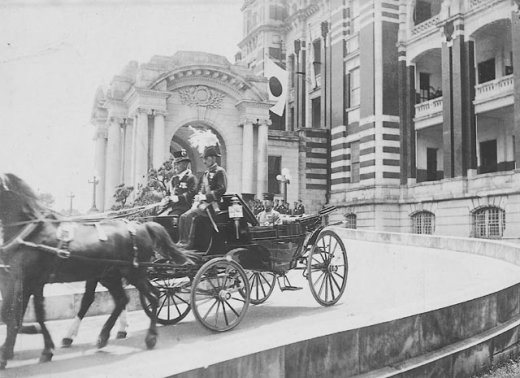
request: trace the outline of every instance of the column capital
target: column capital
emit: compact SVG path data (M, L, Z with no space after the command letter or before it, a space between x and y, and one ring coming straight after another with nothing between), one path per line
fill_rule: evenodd
M96 128L93 140L102 139L102 138L107 139L108 137L108 130L107 125L98 125Z
M153 109L144 107L137 107L134 112L134 116L135 114L136 116L140 114L153 115Z
M167 113L168 114L166 110L162 109L152 109L152 115L157 116L162 116L166 117Z

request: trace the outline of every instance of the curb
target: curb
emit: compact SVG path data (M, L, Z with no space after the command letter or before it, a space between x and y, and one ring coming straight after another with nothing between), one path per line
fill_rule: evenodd
M57 294L45 294L45 309L47 321L56 320L71 319L75 317L80 308L83 291L71 292L64 292ZM95 316L99 315L110 314L114 306L114 303L110 294L105 288L99 287L96 291L94 301L87 312L86 316ZM133 287L127 287L125 291L129 299L127 307L128 311L142 310L139 297L139 292ZM36 319L32 300L30 300L28 306L24 319L24 323L31 322L36 322ZM3 301L0 298L0 307ZM4 324L2 321L0 324Z

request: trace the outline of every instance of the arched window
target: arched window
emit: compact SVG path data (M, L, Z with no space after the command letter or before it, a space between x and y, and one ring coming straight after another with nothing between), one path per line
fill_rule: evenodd
M357 218L356 214L352 213L348 213L344 215L345 221L344 223L346 228L352 229L356 229L357 227Z
M505 229L506 224L505 211L499 207L493 206L485 206L477 209L473 211L472 216L473 236L477 238L501 238Z
M412 223L412 232L416 234L433 234L435 230L435 215L428 211L420 211L411 215Z

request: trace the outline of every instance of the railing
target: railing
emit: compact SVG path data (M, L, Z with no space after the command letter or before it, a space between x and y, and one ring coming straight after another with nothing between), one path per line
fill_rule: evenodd
M429 116L443 111L443 97L439 97L434 99L415 105L415 118L419 118Z
M487 82L480 84L475 87L476 91L476 96L475 100L478 101L484 100L490 98L494 98L501 95L513 94L514 84L514 75L508 75L503 77Z
M437 15L415 26L412 30L412 35L416 35L421 34L426 31L431 29L434 28L439 21L439 15Z

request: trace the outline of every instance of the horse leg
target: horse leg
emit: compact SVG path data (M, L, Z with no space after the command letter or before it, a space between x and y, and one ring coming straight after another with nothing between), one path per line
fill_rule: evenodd
M2 318L6 326L6 336L4 344L0 348L0 369L5 369L8 360L13 358L14 352L14 347L19 329L20 329L27 304L31 294L28 289L29 285L24 285L22 280L15 280L12 287L7 292L7 297L3 297L2 314Z
M132 284L137 288L139 292L143 294L147 299L150 304L150 308L152 316L150 318L150 324L147 335L145 339L145 342L148 349L152 349L155 347L157 340L157 310L159 299L157 294L145 277L138 277Z
M113 311L104 325L102 329L98 338L97 345L98 348L102 348L107 345L108 340L110 336L110 332L119 316L125 308L129 301L125 291L121 283L121 279L118 277L113 280L108 281L103 279L102 284L107 287L115 302L115 306Z
M119 339L125 339L127 336L128 321L127 320L127 312L126 308L124 309L123 309L119 317L119 330L118 330L116 338Z
M40 358L40 362L48 362L52 360L53 355L55 347L54 343L45 323L45 311L44 304L43 287L43 283L41 286L37 287L33 295L34 306L36 318L41 328L41 330L44 340L44 350L43 350Z
M95 298L95 290L97 286L98 281L94 279L92 280L87 280L85 284L85 292L82 298L80 308L70 327L65 336L62 340L62 347L70 347L74 339L77 335L79 328L81 322L88 310L92 304Z

